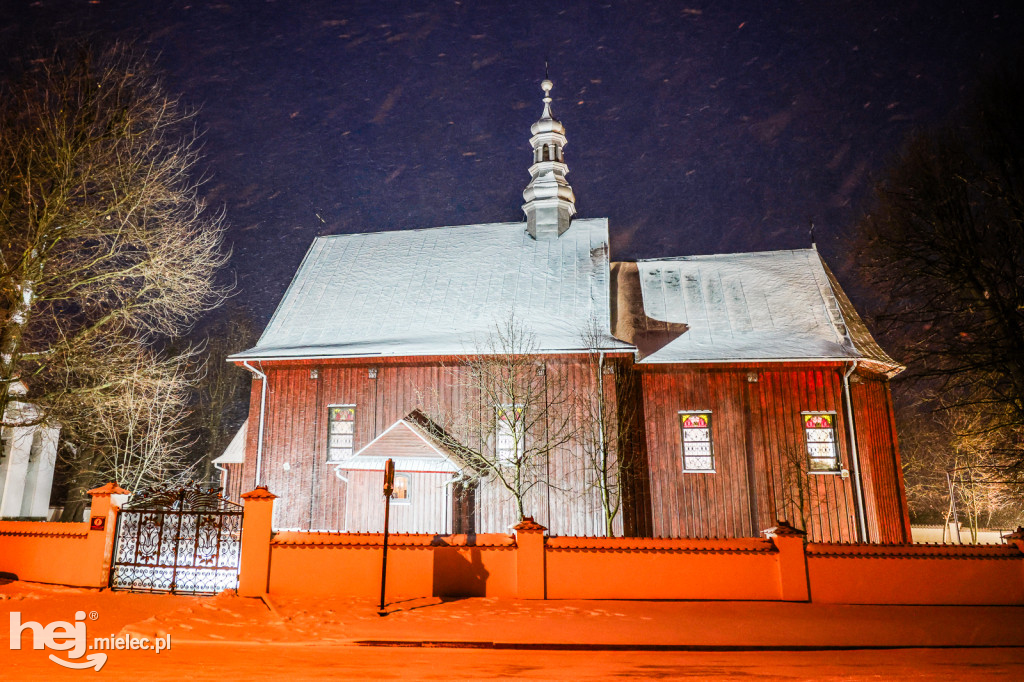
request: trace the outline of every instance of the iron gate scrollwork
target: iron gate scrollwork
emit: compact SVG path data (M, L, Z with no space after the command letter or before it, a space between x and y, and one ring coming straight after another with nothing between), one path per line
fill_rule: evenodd
M182 594L214 594L224 590L237 588L243 507L221 497L218 489L202 490L196 485L170 490L149 490L133 496L132 500L121 507L118 517L117 540L114 554L111 587L116 590L128 590L140 592L170 592Z

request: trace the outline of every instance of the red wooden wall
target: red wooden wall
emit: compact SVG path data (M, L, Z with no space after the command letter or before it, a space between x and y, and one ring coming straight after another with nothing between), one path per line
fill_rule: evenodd
M659 537L751 537L783 518L806 528L812 541L836 542L857 541L857 509L852 476L799 474L792 463L805 454L801 411L831 411L837 414L837 435L844 468L852 470L842 387L843 363L732 365L640 366L620 357L616 376L606 384L611 406L631 424L624 439L634 443L623 451L633 460L615 533ZM442 405L462 405L476 400L452 377L458 373L458 358L379 358L375 359L263 363L268 380L261 482L281 498L275 506L274 527L285 529L344 529L348 488L326 460L327 405L356 404L355 451L416 408L431 416ZM870 541L901 542L910 538L887 382L870 379L851 384ZM588 485L578 446L568 446L544 464L554 488L539 486L529 495L528 510L555 535L603 535L603 521L596 492ZM716 473L682 473L679 410L712 410ZM474 515L474 532L504 532L518 520L507 491L486 482L478 487ZM584 386L594 378L579 358L557 357L547 360L547 372ZM254 486L258 428L251 428L241 488ZM260 381L253 381L250 424L259 424ZM624 411L619 396L627 401L632 389L637 408Z
M842 382L845 364L823 365L726 365L641 367L642 374L653 529L655 537L750 537L784 519L806 530L810 540L822 542L858 541L858 520ZM888 385L880 380L853 384L853 397L869 539L874 542L903 542L910 537L889 402ZM804 411L834 411L842 466L852 472L847 479L835 474L807 474L800 471L806 452L801 416ZM683 473L678 412L682 410L711 410L716 473Z
M857 444L860 450L866 497L874 503L866 506L869 529L872 540L888 543L911 542L909 513L896 434L891 395L888 384L879 380L865 380L851 384L851 395L855 412Z
M458 377L462 369L458 358L383 358L366 361L263 363L262 370L268 377L261 482L280 498L275 506L274 527L281 529L339 530L345 527L347 485L335 475L334 466L326 461L327 405L356 404L354 448L356 452L398 420L417 409L436 419L440 406L464 406L477 400ZM538 486L528 495L528 513L559 535L598 535L603 527L597 495L587 486L578 448L566 447L546 460L543 469L557 487ZM484 481L478 486L474 532L505 532L519 520L508 492L498 485ZM577 358L556 356L545 363L549 377L561 376L581 387L591 380L587 366ZM255 485L258 427L250 429L243 478L248 486ZM254 380L250 411L253 425L259 424L260 382ZM607 390L614 410L614 381L609 381ZM376 370L376 378L370 378L370 368Z

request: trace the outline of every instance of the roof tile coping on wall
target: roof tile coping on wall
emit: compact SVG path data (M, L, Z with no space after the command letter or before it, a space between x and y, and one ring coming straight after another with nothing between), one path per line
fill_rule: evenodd
M14 536L59 537L69 537L84 538L88 537L89 524L82 522L53 522L31 521L0 521L0 535Z
M546 527L536 522L532 516L525 516L517 525L513 526L513 530L518 531L538 531L540 532L548 530Z
M515 537L500 533L466 535L444 535L424 533L418 534L389 533L388 546L421 547L515 547ZM383 546L384 533L361 533L302 531L279 531L274 534L271 545L340 547L347 546Z
M658 552L701 553L768 553L776 551L773 543L769 540L756 538L714 539L634 538L624 537L608 538L600 537L553 537L547 539L547 549L555 551L625 551Z
M839 543L808 543L806 550L808 555L823 557L846 557L857 556L887 558L936 558L959 559L1024 559L1024 552L1012 545L999 545L897 544Z
M87 491L91 495L101 495L105 494L114 495L126 495L131 493L127 490L122 488L117 484L109 481L108 483L100 487Z

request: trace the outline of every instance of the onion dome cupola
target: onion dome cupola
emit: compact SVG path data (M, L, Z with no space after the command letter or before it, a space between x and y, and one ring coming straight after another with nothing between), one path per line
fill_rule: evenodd
M564 125L552 116L550 92L554 84L546 79L540 84L545 94L543 99L544 105L542 116L531 128L532 135L530 142L533 149L533 163L530 168L531 180L523 192L525 203L522 207L526 215L528 232L536 239L555 239L568 229L572 218L576 214L574 193L566 178L568 168L564 161L563 150L567 142Z

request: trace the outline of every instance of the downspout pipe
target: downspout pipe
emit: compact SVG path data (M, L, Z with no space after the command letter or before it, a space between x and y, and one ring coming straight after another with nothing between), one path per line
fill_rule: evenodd
M599 351L598 376L598 389L601 393L598 397L599 417L599 446L602 457L605 451L604 434L605 417L604 412L604 377L605 351Z
M267 378L266 374L249 364L247 360L241 363L245 367L261 380L261 396L260 411L258 427L258 435L255 478L255 485L259 487L261 480L262 454L263 450L264 428L267 387Z
M855 431L855 425L849 381L850 377L857 368L859 361L855 359L843 376L843 389L845 398L846 418L849 436L851 465L853 469L855 493L858 510L859 534L862 542L869 542L868 538L865 506L859 462L859 453Z

